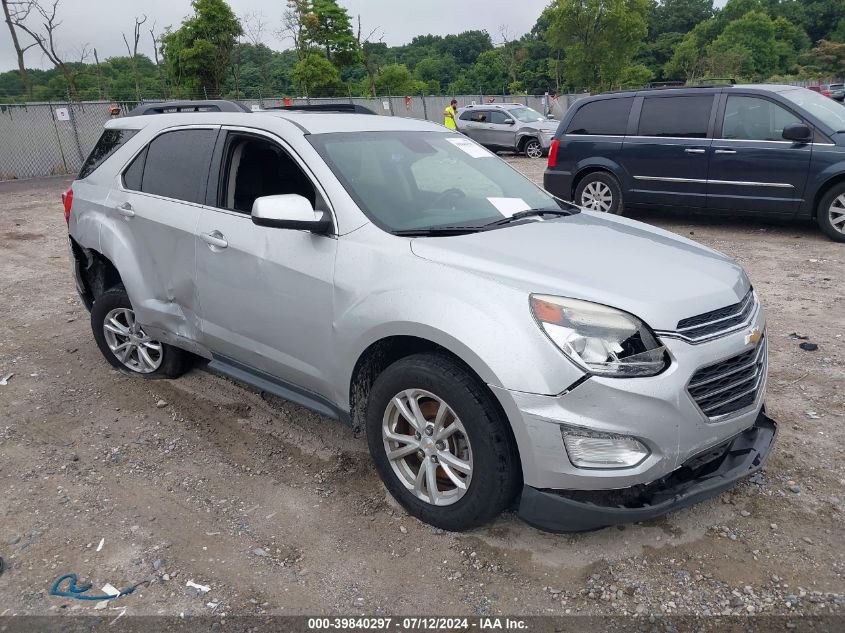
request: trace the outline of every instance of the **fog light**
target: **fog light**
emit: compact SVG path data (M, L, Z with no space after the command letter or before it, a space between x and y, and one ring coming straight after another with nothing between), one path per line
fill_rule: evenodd
M564 442L569 458L573 465L579 468L609 469L630 468L640 464L650 453L649 449L635 438L627 436L593 433L589 431L580 429L576 430L561 427Z

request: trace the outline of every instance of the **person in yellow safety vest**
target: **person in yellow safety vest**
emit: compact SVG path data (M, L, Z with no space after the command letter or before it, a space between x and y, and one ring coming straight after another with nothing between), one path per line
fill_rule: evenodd
M458 101L454 98L450 103L450 105L445 108L443 113L444 117L444 125L448 128L452 130L458 130L455 122L455 118Z

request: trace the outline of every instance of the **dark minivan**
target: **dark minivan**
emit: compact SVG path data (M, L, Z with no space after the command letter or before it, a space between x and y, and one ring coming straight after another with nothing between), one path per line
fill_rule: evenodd
M620 214L625 207L679 208L725 215L762 215L785 218L813 218L830 238L845 243L845 106L807 89L782 85L727 85L653 89L604 94L579 100L569 110L557 130L544 176L544 187L553 194L593 210Z

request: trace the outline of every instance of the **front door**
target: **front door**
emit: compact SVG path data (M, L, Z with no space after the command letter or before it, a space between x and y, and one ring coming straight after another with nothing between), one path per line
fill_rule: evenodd
M314 393L327 396L332 393L328 377L331 369L333 275L337 241L333 236L318 235L305 231L260 227L252 223L250 213L254 199L266 195L296 193L316 202L317 194L311 179L280 143L263 136L229 132L224 145L219 199L216 207L206 207L201 214L197 232L197 281L202 314L201 324L204 344L216 356L231 359Z
M707 207L715 211L750 211L791 216L796 212L803 198L812 152L812 144L787 141L781 136L786 125L805 122L797 116L772 100L756 96L728 95L721 124L713 142L708 185Z
M626 186L625 203L664 206L676 208L704 208L706 203L709 152L712 140L708 137L715 100L714 93L689 96L656 95L643 98L636 135L625 137L621 156L629 181Z
M486 135L486 130L488 118L488 112L479 110L470 110L465 112L461 116L461 121L460 130L467 136L479 143L485 144L484 139Z
M493 110L489 112L489 121L487 127L487 143L492 147L507 149L514 149L516 146L516 122L511 116L500 110Z

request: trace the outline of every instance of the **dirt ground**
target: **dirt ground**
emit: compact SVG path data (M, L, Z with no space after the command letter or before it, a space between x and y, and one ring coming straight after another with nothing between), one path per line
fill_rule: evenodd
M845 492L845 297L845 245L829 241L812 226L746 220L721 222L652 213L635 216L728 253L745 266L769 314L770 355L769 414L781 424L778 445L762 473L722 496L655 521L575 535L555 535L536 531L508 512L487 527L463 534L443 533L411 518L389 500L370 463L364 440L340 424L283 401L273 400L197 368L177 381L144 381L114 371L100 356L70 274L60 196L69 181L63 178L0 183L0 379L14 373L0 389L0 553L8 567L0 576L0 614L98 613L93 604L49 595L54 579L71 572L101 588L107 582L121 589L145 579L152 581L112 604L134 614L515 614L845 614ZM543 163L513 158L516 165L538 179ZM802 351L799 336L819 345L817 351ZM207 593L185 585L188 580L211 588Z

